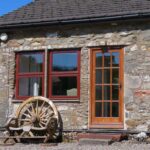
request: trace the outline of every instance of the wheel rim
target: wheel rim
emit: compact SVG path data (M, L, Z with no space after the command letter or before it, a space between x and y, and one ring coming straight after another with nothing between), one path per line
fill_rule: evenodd
M18 120L18 124L19 126L23 126L27 125L38 128L43 128L47 126L48 121L51 116L51 118L53 117L57 119L58 121L58 113L56 108L54 104L49 99L39 96L35 97L32 97L28 99L23 103L21 105L17 110L16 117L17 115Z

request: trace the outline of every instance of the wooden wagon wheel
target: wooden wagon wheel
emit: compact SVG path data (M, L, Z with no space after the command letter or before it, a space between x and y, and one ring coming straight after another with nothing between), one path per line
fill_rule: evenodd
M58 122L58 112L53 102L48 99L44 97L38 96L34 97L32 97L28 99L20 105L18 109L17 108L16 116L18 119L18 125L19 127L23 126L28 126L34 128L38 131L39 129L39 131L47 127L48 122L50 118L55 118Z

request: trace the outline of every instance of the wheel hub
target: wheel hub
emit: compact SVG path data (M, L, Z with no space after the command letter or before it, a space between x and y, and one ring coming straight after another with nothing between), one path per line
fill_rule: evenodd
M40 120L39 116L35 115L33 116L32 117L31 121L32 119L32 123L39 123L40 121Z

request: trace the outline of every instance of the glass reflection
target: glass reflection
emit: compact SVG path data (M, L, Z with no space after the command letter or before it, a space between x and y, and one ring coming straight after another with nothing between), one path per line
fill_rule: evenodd
M78 58L77 55L79 54L75 53L54 53L53 55L52 70L55 71L77 71L77 61L78 63L77 58Z
M103 111L104 117L110 117L110 103L109 102L105 102L104 105L104 113Z
M77 96L77 77L67 77L55 76L53 77L52 78L52 95L55 96Z
M110 67L110 53L104 53L104 67Z
M102 53L96 53L96 67L102 67Z
M119 52L113 52L112 55L112 66L115 67L119 67Z
M112 85L112 100L119 100L119 86L117 85Z
M95 111L95 116L98 117L102 117L102 103L96 102Z
M119 69L112 69L112 83L118 84L119 82Z
M19 57L19 71L20 73L35 72L42 72L43 56L42 54L20 54Z
M28 78L20 78L19 81L19 96L34 96L35 91L37 94L37 95L41 96L42 94L42 78L40 77L30 77Z
M102 82L102 70L100 69L96 69L96 84L101 84Z
M109 85L110 81L110 69L104 69L104 83L108 83Z
M102 100L102 86L96 86L96 95L95 93L96 97L96 100Z
M117 102L113 102L115 103L112 103L112 117L119 117L119 106Z
M110 86L104 86L104 100L110 100Z

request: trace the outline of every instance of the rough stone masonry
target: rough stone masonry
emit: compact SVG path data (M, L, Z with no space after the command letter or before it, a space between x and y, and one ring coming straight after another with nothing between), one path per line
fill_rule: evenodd
M93 23L93 24L48 26L49 27L38 27L22 29L17 29L9 30L8 34L10 39L5 43L1 42L0 51L0 126L3 126L5 122L7 117L15 111L19 104L14 102L15 98L15 52L22 51L43 50L47 48L50 50L58 49L73 48L81 48L81 65L80 88L80 99L74 103L72 100L64 102L54 102L56 105L62 117L64 129L87 129L88 127L89 114L90 92L90 46L96 46L100 47L105 45L106 42L108 46L117 45L123 45L124 47L124 109L124 129L134 130L139 131L150 131L150 22L142 21L138 22L134 21L132 22L125 22L123 23L119 22L116 24L107 23L103 24Z

